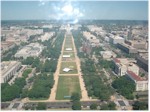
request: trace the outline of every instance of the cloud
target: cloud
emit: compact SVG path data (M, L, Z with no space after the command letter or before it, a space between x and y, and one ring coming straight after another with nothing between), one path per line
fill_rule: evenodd
M75 5L70 2L72 1L61 1L59 2L53 2L50 7L48 17L49 19L64 20L72 20L73 23L77 23L80 18L84 16L83 12L80 12L82 11L78 8L80 7L74 6ZM41 0L39 2L39 6L43 6L49 3L46 2L48 1ZM47 10L48 12L48 9Z

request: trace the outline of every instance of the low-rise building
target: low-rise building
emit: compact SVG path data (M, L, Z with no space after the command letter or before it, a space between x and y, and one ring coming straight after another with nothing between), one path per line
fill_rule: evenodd
M115 66L115 70L114 71L118 76L122 76L126 74L127 70L133 71L134 73L139 74L139 68L135 63L134 65L135 61L136 60L132 60L127 58L114 58L113 61Z
M143 79L139 76L137 75L139 74L135 74L135 73L131 71L127 71L126 74L133 82L134 80L134 82L136 86L136 91L144 91L148 90L148 81L149 80Z
M44 47L38 43L32 43L24 47L15 54L15 57L18 58L23 57L25 59L28 57L38 57L41 53Z
M21 66L21 62L15 61L3 61L1 64L1 83L5 83L13 77L20 68Z

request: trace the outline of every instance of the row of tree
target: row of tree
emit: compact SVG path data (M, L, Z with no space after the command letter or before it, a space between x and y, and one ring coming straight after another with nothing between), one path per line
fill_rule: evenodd
M88 92L88 95L92 97L93 97L93 96L98 98L102 100L109 100L111 94L110 87L104 84L102 80L99 75L83 75L83 76L85 83L86 88Z
M83 74L86 75L90 75L91 73L91 75L95 74L96 70L95 65L94 67L94 63L89 57L87 60L86 58L84 62L81 62L81 69Z
M60 55L63 42L64 38L64 32L59 32L56 39L55 38L55 42L54 39L50 39L47 41L41 43L45 46L47 47L42 51L42 56L55 59L58 59Z
M36 76L35 75L34 82L34 83L31 90L28 91L28 95L27 96L32 99L43 99L48 98L51 91L51 89L53 86L54 82L53 75L49 75L45 73L41 74L40 74Z
M108 102L110 103L106 104L101 105L100 111L101 110L116 110L116 104L113 102Z
M48 60L50 59L45 60L45 63L41 62L39 58L37 56L36 58L32 57L28 57L22 61L22 64L29 65L33 66L31 67L36 67L36 72L42 72L40 73L49 72L55 72L56 70L57 64L57 60L56 59L52 59Z
M76 44L77 53L80 59L81 58L87 58L87 54L85 54L85 53L80 51L80 49L82 45L83 39L84 39L82 33L78 30L73 30L72 33L74 38L75 46Z
M102 100L108 100L110 97L111 93L109 89L110 89L109 86L105 85L100 76L96 74L99 74L97 73L94 61L91 59L87 57L89 56L80 56L79 51L79 49L82 45L82 40L85 39L80 37L83 37L82 33L78 30L76 31L72 31L74 37L75 43L76 46L78 51L78 55L79 57L84 59L85 60L81 62L81 70L83 74L83 76L85 83L86 88L88 92L88 96L95 97L97 97ZM95 46L94 53L95 51L97 55L99 52L99 50L104 50L101 48L96 48Z

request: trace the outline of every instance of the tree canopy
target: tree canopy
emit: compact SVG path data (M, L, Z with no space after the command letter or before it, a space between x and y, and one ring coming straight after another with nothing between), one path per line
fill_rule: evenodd
M133 99L134 98L133 93L135 90L135 86L134 82L129 79L125 76L123 76L121 77L116 79L112 82L112 86L116 89L117 89L117 93L118 92L122 95L126 97L128 99Z

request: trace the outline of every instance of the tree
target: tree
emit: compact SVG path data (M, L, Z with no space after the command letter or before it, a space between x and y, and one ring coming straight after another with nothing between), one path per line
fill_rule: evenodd
M34 57L27 57L26 59L22 61L22 64L29 65L31 65L33 63L34 59Z
M90 107L91 110L96 110L97 108L97 104L93 103L95 104L91 104Z
M21 98L24 98L28 96L28 89L23 89L22 91Z
M101 105L101 110L116 110L116 106L114 102L108 102L110 103Z
M112 82L112 86L116 89L117 89L117 90L120 94L124 96L128 99L133 99L134 98L133 93L135 90L135 86L134 82L129 79L125 76L123 76L121 77L116 79ZM127 86L124 86L125 85Z
M73 110L81 110L81 105L80 101L74 101L72 107Z
M111 102L108 104L109 110L116 110L116 104L114 102Z
M11 87L10 85L6 87L6 88L2 90L1 95L2 101L10 101L14 99L15 98L19 98L20 96L20 89L17 85L13 84Z
M72 93L71 100L74 101L79 101L80 99L80 94L78 93Z
M48 98L51 91L51 87L52 88L54 83L53 76L54 75L48 75L45 73L41 74L37 75L39 76L35 76L34 81L33 87L32 88L29 92L28 97L31 98L35 99Z
M46 103L41 102L39 103L38 104L36 108L38 110L46 110L47 106L46 108Z
M133 110L148 110L148 103L144 102L141 102L137 101L131 106L133 106Z

